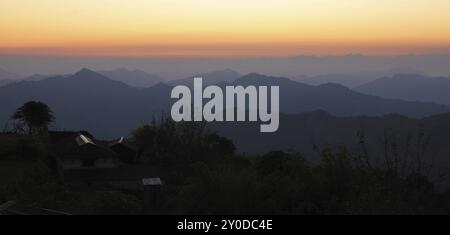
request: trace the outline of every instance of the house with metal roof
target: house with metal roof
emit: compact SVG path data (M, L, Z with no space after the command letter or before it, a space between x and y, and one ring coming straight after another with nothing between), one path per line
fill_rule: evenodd
M94 137L87 132L49 132L49 137L51 146L52 154L56 156L63 170L70 169L108 168L117 168L121 163L118 154L102 142L95 140Z
M137 161L139 156L138 155L138 151L136 146L135 146L131 143L124 137L122 137L110 143L109 146L116 154L118 154L120 160L124 163L133 163Z

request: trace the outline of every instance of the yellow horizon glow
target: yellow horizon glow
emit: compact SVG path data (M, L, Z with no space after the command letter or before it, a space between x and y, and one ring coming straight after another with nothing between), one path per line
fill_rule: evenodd
M300 54L340 54L357 53L370 54L435 53L450 52L450 1L445 0L250 0L117 0L0 0L0 54L13 54L117 56L286 56Z

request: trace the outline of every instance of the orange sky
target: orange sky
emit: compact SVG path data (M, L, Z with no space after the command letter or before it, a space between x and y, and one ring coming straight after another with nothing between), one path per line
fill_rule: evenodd
M0 0L0 54L22 54L92 56L283 56L302 54L315 54L319 55L359 53L376 55L414 53L450 53L450 1L445 0L237 0L67 0Z

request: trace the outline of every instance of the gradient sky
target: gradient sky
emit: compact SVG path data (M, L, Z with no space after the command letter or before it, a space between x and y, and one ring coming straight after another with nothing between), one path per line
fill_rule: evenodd
M0 54L11 54L118 56L284 56L303 54L325 55L357 53L377 55L415 53L450 53L450 1L446 0L190 0L13 0L0 0Z

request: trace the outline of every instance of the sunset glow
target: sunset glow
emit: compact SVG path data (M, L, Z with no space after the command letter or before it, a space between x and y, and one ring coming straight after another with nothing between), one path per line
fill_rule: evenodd
M0 54L80 55L101 56L283 56L302 54L337 54L360 53L377 55L411 53L450 53L450 0L343 0L205 0L130 0L126 1L114 0L0 0Z

